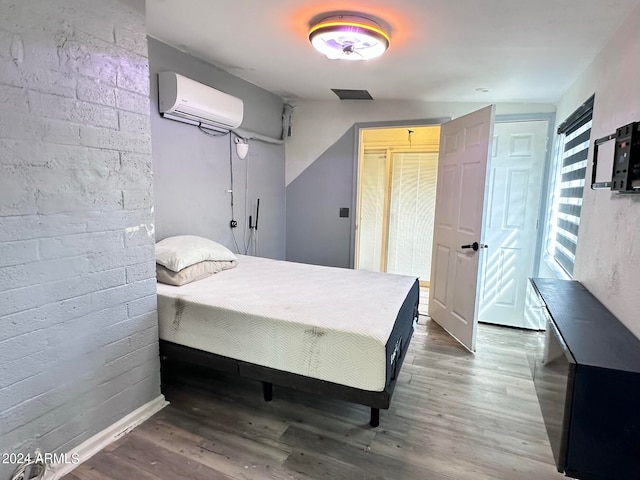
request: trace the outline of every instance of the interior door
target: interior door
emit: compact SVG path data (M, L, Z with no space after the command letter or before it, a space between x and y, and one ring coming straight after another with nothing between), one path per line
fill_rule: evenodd
M521 328L537 328L524 313L528 277L533 275L539 227L538 219L547 147L548 121L535 121L495 123L493 131L491 161L487 191L487 209L484 238L489 247L484 256L479 315L479 321Z
M444 124L441 129L435 214L431 280L429 295L429 316L471 351L475 351L479 270L483 241L482 233L487 162L494 112L494 107L490 106Z

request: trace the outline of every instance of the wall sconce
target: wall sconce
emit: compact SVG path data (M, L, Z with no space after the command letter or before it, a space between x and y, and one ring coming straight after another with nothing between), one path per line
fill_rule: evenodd
M248 141L239 137L235 137L236 148L236 152L239 159L245 159L248 153L249 148Z

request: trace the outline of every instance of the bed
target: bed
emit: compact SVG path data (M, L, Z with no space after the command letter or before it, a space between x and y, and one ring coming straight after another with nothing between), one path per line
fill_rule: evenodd
M419 291L418 279L414 277L304 264L238 255L236 267L186 285L176 286L158 283L158 307L161 357L165 366L167 362L202 366L262 381L265 400L271 400L273 384L371 406L370 425L379 425L379 409L388 409L398 375L417 320Z

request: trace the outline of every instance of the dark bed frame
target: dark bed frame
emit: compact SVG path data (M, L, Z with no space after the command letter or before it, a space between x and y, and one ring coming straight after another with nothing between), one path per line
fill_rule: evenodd
M418 316L419 285L417 279L401 308L386 346L387 367L386 372L386 385L383 391L369 391L274 369L188 347L160 339L160 353L163 373L171 366L193 365L252 379L262 382L265 402L273 399L272 388L273 384L310 393L343 400L371 407L370 426L378 427L380 409L388 409L404 358L408 348Z

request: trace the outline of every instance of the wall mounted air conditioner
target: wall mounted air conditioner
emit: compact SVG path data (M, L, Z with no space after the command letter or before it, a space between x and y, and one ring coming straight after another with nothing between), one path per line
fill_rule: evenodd
M219 131L227 131L237 128L241 124L243 117L243 101L240 99L173 72L160 72L158 76L159 98L159 112L163 117Z

